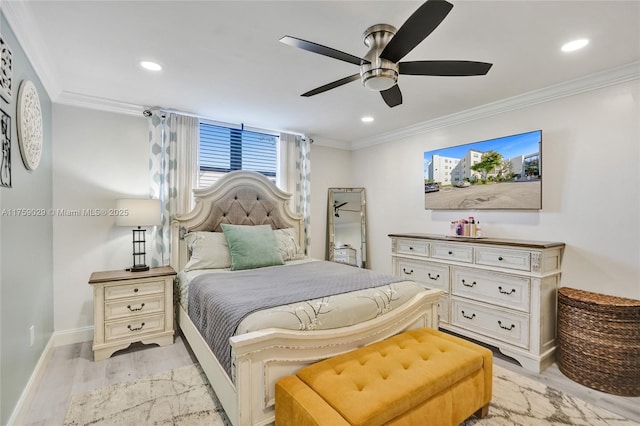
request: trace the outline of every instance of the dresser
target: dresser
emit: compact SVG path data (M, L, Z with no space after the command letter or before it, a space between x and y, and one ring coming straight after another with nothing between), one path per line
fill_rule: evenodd
M333 259L335 262L344 263L356 266L357 264L356 250L351 247L338 247L334 249L334 257Z
M115 351L126 348L133 342L154 343L163 346L173 343L174 328L173 319L173 281L176 273L172 268L168 267L151 268L147 271L131 272L125 270L93 272L88 283L93 286L94 302L94 335L93 348L95 361L109 358Z
M557 289L560 284L561 264L565 243L512 240L514 239L453 237L427 234L390 234L392 245L392 265L394 274L415 281L428 288L437 288L444 291L439 301L439 327L443 329L498 348L502 353L515 359L525 368L539 373L554 361L556 345L556 321Z

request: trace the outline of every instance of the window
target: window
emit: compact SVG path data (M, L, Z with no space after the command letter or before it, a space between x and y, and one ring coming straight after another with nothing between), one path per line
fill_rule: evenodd
M231 128L203 122L200 123L199 188L205 188L210 186L221 176L234 170L247 170L259 172L275 182L277 175L277 164L278 136L235 128Z

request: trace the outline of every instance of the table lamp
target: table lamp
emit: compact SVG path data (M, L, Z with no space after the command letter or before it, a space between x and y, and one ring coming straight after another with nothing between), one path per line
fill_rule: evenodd
M133 231L133 264L129 271L136 272L149 270L149 266L146 263L146 243L145 234L146 230L141 228L144 226L155 226L161 224L160 200L156 199L119 199L117 202L117 211L123 213L116 218L116 226L136 227Z

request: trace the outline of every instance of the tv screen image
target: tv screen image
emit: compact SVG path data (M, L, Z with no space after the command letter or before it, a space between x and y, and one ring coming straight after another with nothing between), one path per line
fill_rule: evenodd
M529 132L424 152L424 184L425 210L538 210L542 208L542 191L541 154L542 130L534 130Z

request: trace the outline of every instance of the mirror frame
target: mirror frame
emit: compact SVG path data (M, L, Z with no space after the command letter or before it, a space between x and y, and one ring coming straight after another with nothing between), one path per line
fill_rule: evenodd
M366 222L366 205L365 188L361 187L357 187L353 188L329 188L328 191L327 228L327 259L334 262L335 238L334 203L336 194L341 193L360 193L361 208L360 211L361 243L360 247L361 261L358 267L367 268L368 263L367 258Z

